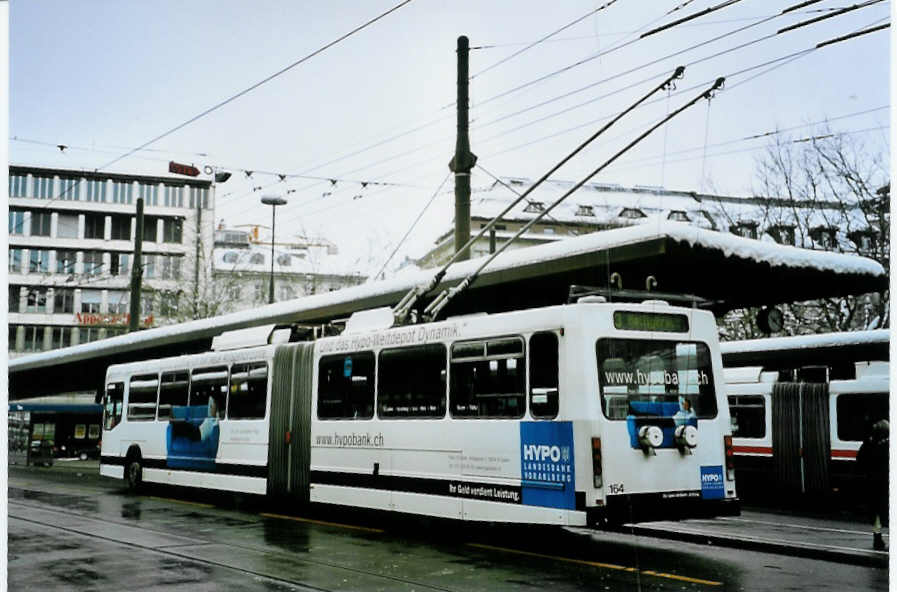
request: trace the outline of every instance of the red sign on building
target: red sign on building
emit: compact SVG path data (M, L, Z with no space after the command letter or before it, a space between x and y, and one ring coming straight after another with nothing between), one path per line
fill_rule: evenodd
M197 168L193 166L174 162L175 161L170 161L169 166L169 172L194 177L198 176L200 172Z

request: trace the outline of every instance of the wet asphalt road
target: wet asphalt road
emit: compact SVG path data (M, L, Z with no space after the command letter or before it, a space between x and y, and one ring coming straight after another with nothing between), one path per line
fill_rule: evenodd
M617 533L530 527L522 528L471 526L337 509L274 507L268 500L155 487L139 496L127 494L121 482L99 478L95 463L59 463L51 469L12 466L9 473L8 590L156 590L197 592L207 590L551 590L557 592L572 590L888 590L888 570Z

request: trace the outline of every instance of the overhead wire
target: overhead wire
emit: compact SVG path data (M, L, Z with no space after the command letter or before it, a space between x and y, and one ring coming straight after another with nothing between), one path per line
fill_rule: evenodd
M147 147L159 140L170 135L256 89L350 37L389 15L411 2L413 0L403 0L386 11L349 31L341 36L254 84L205 110L197 115L142 144L138 147L129 151L95 170L105 169L132 154L136 151Z

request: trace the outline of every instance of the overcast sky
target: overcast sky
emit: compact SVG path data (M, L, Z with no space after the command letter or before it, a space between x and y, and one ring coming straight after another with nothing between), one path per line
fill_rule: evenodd
M788 2L744 0L641 40L640 33L725 2L721 0L477 1L412 0L376 22L247 93L125 158L121 157L296 62L397 5L402 0L254 1L13 0L10 5L9 162L15 164L168 176L168 160L229 169L233 179L219 186L215 217L227 225L270 224L270 208L259 203L262 195L281 195L291 202L277 213L278 241L301 232L325 237L376 271L445 179L455 143L456 45L459 34L470 38L471 149L479 158L472 180L475 189L492 183L490 175L536 179L588 136L682 64L688 67L676 90L633 112L553 177L576 182L653 123L694 96L718 76L728 76L726 88L709 103L701 101L596 177L594 181L749 195L754 187L754 161L770 138L743 139L788 127L787 139L806 138L823 119L877 151L889 149L889 29L775 62L827 40L888 21L892 4L883 2L776 35L778 30L850 4L825 0L777 17ZM419 256L453 222L452 179L448 180L398 255ZM583 16L581 21L539 43L535 43Z

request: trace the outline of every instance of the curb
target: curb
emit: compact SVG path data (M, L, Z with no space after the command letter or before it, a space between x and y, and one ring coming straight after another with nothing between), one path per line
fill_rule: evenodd
M640 525L628 525L618 529L618 531L638 535L677 540L693 543L776 553L799 557L824 560L855 565L884 568L888 568L889 556L888 551L880 551L826 547L821 545L794 543L747 536L735 537L698 531L676 530Z

